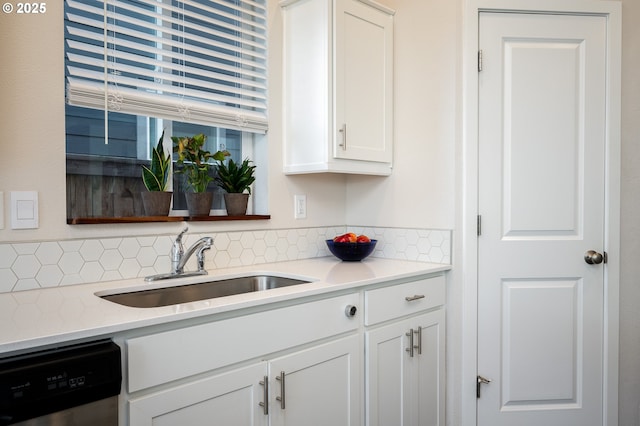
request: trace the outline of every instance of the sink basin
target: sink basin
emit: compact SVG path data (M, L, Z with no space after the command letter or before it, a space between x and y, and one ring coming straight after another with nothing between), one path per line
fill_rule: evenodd
M266 290L306 283L311 281L271 275L256 275L254 276L246 276L171 287L153 288L145 290L114 294L100 295L99 297L112 302L131 307L148 308L165 306L233 295Z

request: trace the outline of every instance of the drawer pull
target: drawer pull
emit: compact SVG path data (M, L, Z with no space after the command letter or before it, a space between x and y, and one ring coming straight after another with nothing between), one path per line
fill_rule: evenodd
M409 354L410 357L414 357L414 348L415 350L414 341L414 330L410 329L408 333L404 334L409 338L409 347L405 349Z
M405 299L408 303L409 302L425 298L425 295L421 295L415 294L417 295L410 296L406 296Z
M269 397L268 380L268 376L264 376L263 380L258 383L264 387L263 395L264 399L264 402L259 402L259 406L263 407L263 411L264 415L268 415L269 413L269 409L268 405L269 405L268 399Z
M276 400L280 402L281 409L285 410L285 372L281 371L280 375L275 378L276 380L280 382L280 386L281 394L280 396L276 396Z

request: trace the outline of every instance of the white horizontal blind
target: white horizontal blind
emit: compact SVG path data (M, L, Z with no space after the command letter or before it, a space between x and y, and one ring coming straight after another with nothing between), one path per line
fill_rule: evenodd
M72 105L262 133L267 131L266 85L266 0L65 0L65 23L67 102Z

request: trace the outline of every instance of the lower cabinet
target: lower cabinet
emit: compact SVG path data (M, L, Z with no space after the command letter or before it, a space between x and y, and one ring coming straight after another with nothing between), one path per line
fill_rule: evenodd
M404 426L444 426L444 310L439 310L382 326L366 333L367 397L367 425L372 426L385 426L389 425Z
M228 317L135 336L123 336L121 342L126 348L126 390L121 403L123 426L221 425L226 426L412 426L444 426L445 340L445 279L443 273L405 282L380 284L347 294Z
M244 368L209 377L163 391L130 400L129 407L129 419L132 426L220 425L257 426L263 425L320 426L359 425L361 386L359 339L354 335L285 355L268 361L262 361Z

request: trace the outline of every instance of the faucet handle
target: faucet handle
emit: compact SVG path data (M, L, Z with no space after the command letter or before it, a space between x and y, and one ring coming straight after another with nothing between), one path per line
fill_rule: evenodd
M189 230L188 226L184 226L186 227L178 234L175 241L178 243L181 243L183 235Z

